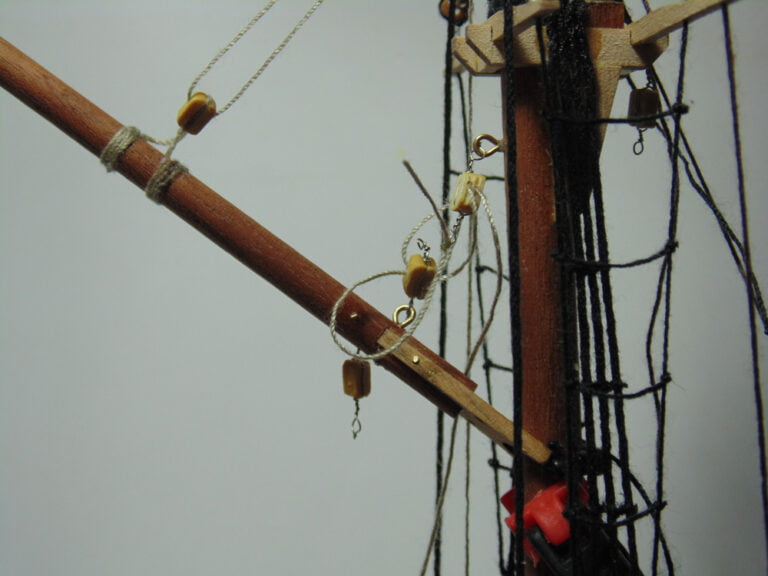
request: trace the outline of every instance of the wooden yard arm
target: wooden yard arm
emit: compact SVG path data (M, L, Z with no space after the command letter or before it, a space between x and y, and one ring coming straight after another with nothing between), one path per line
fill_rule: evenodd
M175 179L159 200L166 207L265 279L327 325L332 308L345 291L344 286L192 175L186 172ZM0 37L0 85L98 157L116 133L124 126L6 41ZM412 337L398 353L386 356L378 362L451 416L463 416L491 439L510 452L513 439L513 423L473 392L477 385L456 368ZM337 332L365 352L372 353L382 348L395 335L401 334L401 328L354 293L346 300L337 317ZM138 140L129 147L116 164L115 169L143 190L163 160L163 154L143 140ZM532 460L544 464L550 457L550 451L543 442L526 435L523 450Z

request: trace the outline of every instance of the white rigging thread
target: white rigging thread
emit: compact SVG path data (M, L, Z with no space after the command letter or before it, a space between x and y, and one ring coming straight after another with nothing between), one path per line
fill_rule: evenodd
M439 207L432 202L426 191L422 189L429 198L434 211L421 220L408 234L402 244L401 254L404 264L407 265L407 252L412 240L425 224L436 217L441 224L443 235L440 258L437 263L437 271L427 290L423 303L406 330L397 341L388 348L371 353L365 353L351 349L341 341L337 331L338 314L346 299L360 286L383 277L393 275L405 275L405 270L389 270L373 274L351 285L334 304L329 321L329 328L334 342L348 356L362 360L378 360L398 350L415 331L419 327L431 304L436 287L442 282L454 277L466 268L477 248L476 239L473 234L470 238L470 252L465 260L453 271L448 271L448 265L456 245L463 218L459 218L449 233L440 215L440 211L447 209L447 206ZM500 271L502 262L501 249L496 223L485 195L480 190L474 190L473 201L477 209L477 201L482 206L487 217L492 233L497 264ZM474 346L467 364L467 373L484 341L493 320L494 312L501 293L501 280L499 280L489 316ZM477 214L475 210L469 218L473 219L476 227Z
M270 0L264 8L258 13L210 60L210 61L198 74L191 83L187 92L187 97L190 98L201 79L210 72L220 59L241 40L255 24L276 4L278 0ZM218 113L223 113L223 110Z
M481 190L473 189L472 199L473 209L471 215L467 257L454 271L447 271L449 261L458 239L463 217L459 218L450 231L441 216L441 211L447 210L448 206L438 207L408 163L403 162L434 210L419 222L409 233L403 241L401 252L403 263L407 265L408 248L419 230L436 216L440 225L443 239L437 271L429 287L422 306L418 313L402 336L389 348L369 354L347 348L340 340L336 329L338 313L346 299L359 287L374 280L391 275L405 275L405 270L392 270L376 273L350 286L333 306L329 323L332 338L339 348L349 356L363 360L375 360L395 352L417 329L428 309L437 284L456 276L467 268L477 250L478 204L482 206L487 218L492 236L497 270L495 291L487 319L473 345L470 325L467 334L467 358L464 373L469 374L494 320L503 285L501 244L495 219L486 197ZM442 512L453 465L458 417L453 423L450 435L449 456L441 489L436 507L435 516L426 553L419 576L425 576L442 519ZM469 559L468 510L465 519L465 569L469 572ZM467 437L465 449L467 463L469 467L469 426L467 426ZM465 481L465 497L468 503L469 478L468 469ZM469 157L467 170L471 171L475 159ZM468 324L471 323L471 302L469 302ZM470 280L470 298L472 293Z
M315 0L315 2L274 50L270 54L254 74L247 80L233 97L217 112L217 116L222 114L235 104L281 52L325 0ZM279 0L270 0L265 7L244 26L217 54L193 80L188 90L187 97L191 97L198 83L216 64L274 5Z
M468 273L467 284L467 322L466 345L467 359L464 373L469 375L477 355L486 339L490 327L493 323L503 284L503 265L498 230L492 213L483 195L483 203L490 225L493 238L497 273L495 291L488 317L474 346L472 346L473 275ZM447 463L436 505L435 516L426 553L419 574L425 576L426 574L442 521L442 514L452 470L456 444L456 436L459 418L455 418L451 428ZM464 527L464 542L465 576L470 576L470 471L471 449L470 445L471 427L467 420L465 430L465 477L464 494L465 504ZM469 75L468 102L463 130L466 143L471 139L473 120L473 76ZM469 251L468 259L456 271L457 275L476 252L477 240L477 220L473 219L470 226ZM482 159L491 154L480 153L476 159L467 149L467 170L472 171L474 161ZM470 1L470 23L473 15L472 3ZM476 144L483 136L475 139Z
M435 289L440 282L449 278L445 273L446 268L457 242L449 240L441 245L441 254L437 264L436 273L427 290L422 306L415 316L409 327L393 345L388 348L370 354L354 351L343 344L340 339L336 328L338 313L347 298L359 287L379 278L391 275L405 275L405 270L391 270L374 274L350 286L337 301L332 309L329 324L330 331L334 342L346 355L363 360L376 360L384 357L394 352L401 347L420 325L431 303ZM435 217L431 213L415 226L408 235L403 243L403 253L405 253L412 239L425 223ZM405 258L403 264L407 264Z
M139 138L160 146L167 147L162 161L155 174L150 180L145 190L148 197L159 203L162 193L177 176L187 171L183 165L171 159L174 150L188 133L180 127L173 138L165 140L153 138L134 127L126 126L117 132L104 149L100 157L102 164L110 171L114 170L121 155ZM309 9L259 67L227 103L214 116L220 116L235 104L283 50L325 0L315 0ZM239 42L268 11L276 4L278 0L269 0L265 7L250 20L211 60L192 81L187 91L187 98L190 99L197 85L204 76L210 72L222 57Z

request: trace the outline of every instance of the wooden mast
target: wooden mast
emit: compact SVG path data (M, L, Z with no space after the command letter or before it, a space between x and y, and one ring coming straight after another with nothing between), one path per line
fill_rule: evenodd
M567 403L565 386L566 374L564 349L567 332L563 315L562 266L555 256L563 252L559 240L551 142L548 121L544 115L545 90L539 68L528 67L514 70L516 184L515 188L506 174L506 195L517 194L517 264L519 268L519 311L522 376L522 421L525 427L538 437L563 447L567 445ZM624 12L623 3L593 4L589 26L597 28L622 28ZM524 501L528 502L541 490L559 479L544 467L526 465L524 472ZM528 562L524 570L527 576L545 575L551 573L543 563L535 566ZM504 134L505 143L509 141L509 134Z
M544 338L544 346L540 348L531 347L533 359L528 361L532 367L537 364L547 366L546 360L548 353L550 358L554 358L550 353L559 339L556 337L554 338L550 335L556 334L559 329L559 314L548 314L543 317L535 312L535 306L528 309L533 311L528 319L524 320L524 324L536 331L536 324L539 323L551 326L548 331L550 336ZM186 195L194 196L195 192L190 191L192 187L187 189L187 186L181 183L177 186L174 186L172 192L176 199L171 198L166 200L166 205L198 228L203 229L211 224L206 219L211 215L206 215L203 209L199 214L197 210L189 210L186 205L187 199L181 200ZM519 111L528 107L528 100L535 103L537 99L535 81L535 75L532 69L518 71L516 84L518 92L517 99ZM131 166L139 166L132 179L141 186L141 181L145 179L142 171L145 171L147 176L152 174L151 163L141 167L141 163L146 159L138 158L131 162ZM540 170L544 178L551 178L551 170L548 170L540 161L543 156L539 154L537 159L533 159L530 163L531 167L530 174ZM543 123L539 121L538 123L532 121L532 131L528 136L541 138L540 142L546 143L547 138L546 131L543 127ZM100 146L95 146L89 138L73 135L82 144L88 148L94 153L98 153ZM222 236L218 236L214 233L210 232L204 232L209 235L218 243L230 251L232 251L229 245L230 240ZM558 418L551 415L545 416L540 419L547 422L541 426L550 426L554 429L559 428ZM526 152L522 152L522 148L535 148L531 140L527 140L526 146L517 146L518 162L525 164L526 160L522 158ZM384 319L380 322L380 318L375 316L372 326L379 328L385 326L392 327L388 320ZM528 242L529 246L524 250L521 245L521 253L530 253L535 255L537 246L532 242ZM531 212L536 209L546 209L546 201L540 205L534 203L534 208L520 208L520 212ZM558 366L556 362L551 365L552 367L550 379L554 379L553 375L558 371L562 372L562 363ZM531 282L532 275L525 282L529 289L529 293L535 292L535 283ZM447 401L446 405L449 409L448 412L458 413L459 409L454 405ZM380 345L381 341L374 338L365 347ZM524 117L517 120L519 130L522 130L526 120ZM525 175L522 175L519 180L521 189L526 185ZM534 296L542 302L549 299L548 294L538 296ZM684 4L692 4L697 3L702 6L705 3L695 0L690 0ZM556 286L556 281L552 281L547 287L547 294L552 286ZM141 155L138 151L141 147L146 146L142 143L137 144L136 154ZM339 286L333 286L329 293L330 294L338 291ZM538 396L527 402L539 402L542 398ZM521 236L525 236L524 224L521 224ZM530 83L531 92L522 88ZM237 258L245 260L245 256L235 254ZM312 312L322 318L325 313ZM301 290L300 282L296 282L296 289ZM252 225L247 222L243 225L247 228ZM547 4L544 0L536 4ZM539 416L533 416L533 420L538 420ZM95 136L101 139L101 133ZM519 133L518 134L518 140L522 140ZM521 299L526 299L521 293ZM203 200L202 196L196 200ZM221 205L216 204L215 209ZM401 368L404 373L408 371ZM714 2L708 2L708 6ZM4 43L0 38L0 44ZM547 330L542 330L542 332L547 332ZM537 360L536 356L541 356ZM537 130L540 134L536 135ZM531 119L529 111L529 120ZM546 237L548 234L542 234ZM638 26L635 30L639 30ZM176 204L176 208L172 207ZM204 213L204 217L200 215ZM559 430L556 434L560 434ZM530 373L532 369L527 372ZM550 345L549 349L546 348Z
M510 65L504 61L504 16L501 10L484 23L467 27L466 38L455 38L453 46L455 55L473 75L501 76L506 152L516 154L514 173L507 170L505 182L508 205L508 222L517 229L510 231L510 268L517 267L517 285L510 288L518 294L512 296L514 337L519 338L520 355L515 369L521 372L523 427L539 439L565 445L566 423L564 340L561 287L561 267L553 256L559 253L551 143L544 111L545 96L539 68L542 63L534 21L560 8L559 0L538 0L515 6L513 19L514 63ZM706 14L731 0L688 0L665 7L625 27L623 2L595 0L591 3L587 33L591 58L595 69L598 94L595 113L598 117L609 117L617 84L622 74L649 66L668 46L667 35L689 20ZM524 498L526 502L552 482L551 473L544 467L525 465ZM514 87L514 135L507 132L507 84ZM525 574L532 576L549 573L544 564L534 567L528 562ZM513 82L507 82L506 74L514 74ZM601 137L606 133L603 125L600 130Z
M540 71L535 67L515 69L516 183L518 232L517 237L520 286L519 303L523 373L522 409L524 426L538 437L564 446L566 439L566 406L564 380L564 331L561 284L562 267L555 256L561 252L558 240L551 143L548 122L544 113L545 96ZM591 5L589 28L624 28L624 7L620 2ZM550 483L542 467L528 467L526 471L526 500ZM506 184L508 198L513 191L508 177Z

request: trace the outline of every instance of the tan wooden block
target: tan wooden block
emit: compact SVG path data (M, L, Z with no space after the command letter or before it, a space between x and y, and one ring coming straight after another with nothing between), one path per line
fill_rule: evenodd
M726 4L735 0L686 0L657 8L628 26L631 36L631 43L635 46L652 42L682 27L685 22L704 16Z
M196 92L180 109L177 116L177 124L184 130L190 134L198 134L207 124L212 119L216 116L216 104L212 97L202 92Z
M354 358L350 358L344 362L342 370L344 393L349 396L358 399L368 396L371 390L371 370L370 363L366 361Z
M428 257L426 258L419 254L415 254L410 257L408 262L405 275L403 278L403 285L406 295L412 298L422 299L425 297L430 285L433 280L436 273L436 263L434 259Z
M465 172L459 176L455 185L454 192L449 205L450 209L465 214L473 214L480 202L476 195L484 190L486 179L485 175L469 172Z

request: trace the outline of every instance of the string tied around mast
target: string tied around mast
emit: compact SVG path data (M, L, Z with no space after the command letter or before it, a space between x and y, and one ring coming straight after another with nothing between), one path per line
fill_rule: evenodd
M183 137L182 130L171 143L160 164L147 183L145 190L147 197L157 203L161 203L162 195L177 177L188 172L188 168L178 161L170 157L175 146ZM99 160L109 172L115 171L120 159L130 147L138 140L143 140L155 143L164 144L142 133L139 129L133 126L124 126L118 130L102 151Z
M99 157L100 161L105 167L108 172L116 170L117 163L126 150L138 139L142 139L142 133L138 128L131 126L123 126L112 138L104 148Z

